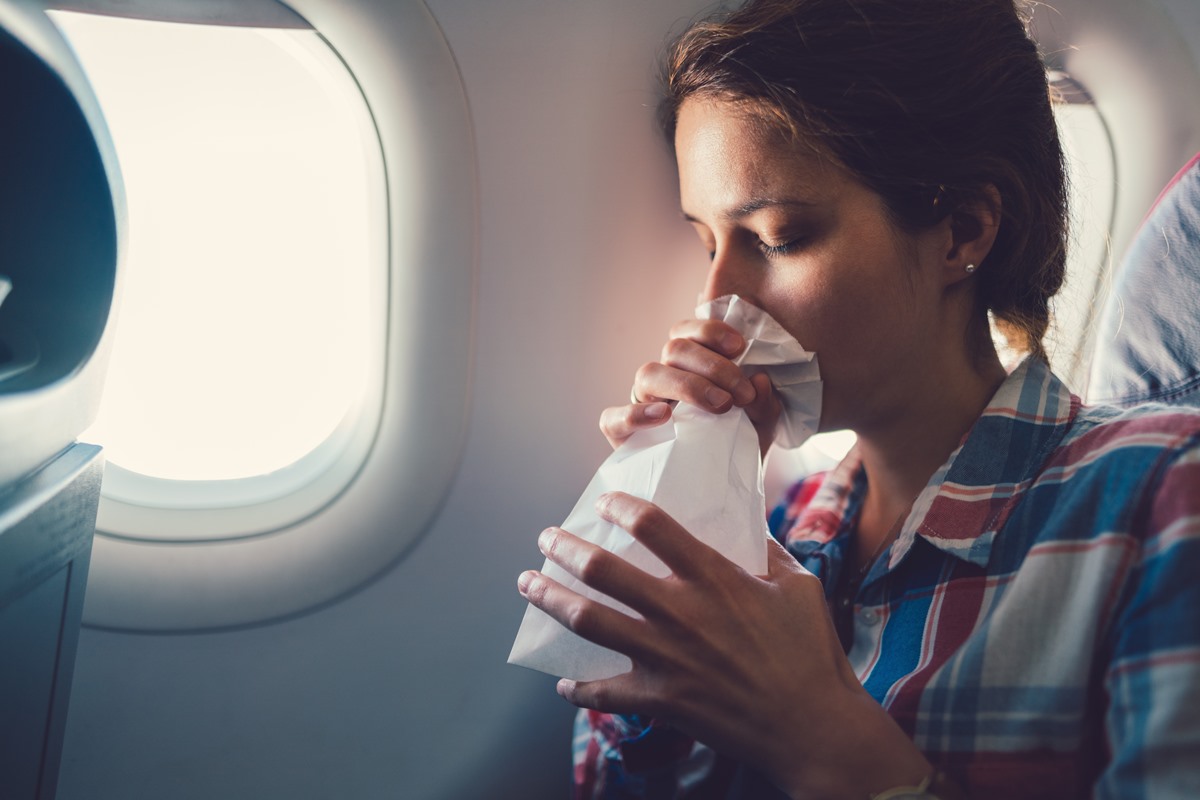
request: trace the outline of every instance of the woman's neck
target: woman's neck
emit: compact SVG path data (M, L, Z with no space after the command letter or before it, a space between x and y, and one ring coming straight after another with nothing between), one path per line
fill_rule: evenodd
M885 540L897 534L900 522L934 473L961 442L962 438L978 418L1007 375L993 352L986 362L937 379L926 377L903 404L882 423L858 431L858 445L868 480L868 490L859 518L855 551L856 563L860 563L882 547Z

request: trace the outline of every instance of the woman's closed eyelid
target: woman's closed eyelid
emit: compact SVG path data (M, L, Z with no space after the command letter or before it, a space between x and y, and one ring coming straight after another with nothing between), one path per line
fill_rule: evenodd
M734 247L749 246L768 257L779 257L790 254L804 245L812 238L810 232L806 231L785 230L777 233L780 229L776 228L771 232L746 226L739 230L728 232L726 246ZM715 261L717 253L725 248L719 243L697 223L693 223L701 243L708 255L710 261Z
M771 244L761 238L758 239L757 244L758 249L765 255L770 256L782 256L793 252L801 247L806 241L805 237L794 237L782 242L778 244Z
M790 254L797 250L805 244L805 237L799 237L774 245L768 243L760 238L756 237L753 245L759 252L768 257L778 257ZM710 263L716 259L717 250L706 245L705 246Z

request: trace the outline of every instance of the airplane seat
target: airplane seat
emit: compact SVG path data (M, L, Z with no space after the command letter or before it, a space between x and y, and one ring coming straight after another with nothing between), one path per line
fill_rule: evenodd
M1154 402L1200 407L1200 154L1196 155L1167 185L1152 208L1114 274L1112 292L1097 319L1098 331L1087 395L1089 402L1125 406Z
M0 276L7 293L0 306L0 488L20 480L70 445L90 425L98 409L111 341L110 317L117 286L124 227L124 202L116 155L94 95L72 51L40 7L15 0L0 0L0 107L4 112L0 128L0 153L5 177L0 183Z
M0 393L0 640L5 648L0 670L0 793L5 800L51 800L55 797L102 477L100 447L74 441L93 419L103 379L107 325L117 280L123 213L115 157L96 103L69 48L39 6L16 0L0 0L0 152L4 176L0 183Z

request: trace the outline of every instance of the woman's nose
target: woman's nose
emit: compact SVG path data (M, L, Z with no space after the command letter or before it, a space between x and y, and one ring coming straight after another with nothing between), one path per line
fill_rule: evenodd
M709 301L725 295L736 294L753 303L755 299L755 289L752 266L747 263L745 258L734 251L718 249L712 259L711 265L707 274L704 290L701 297L702 301Z

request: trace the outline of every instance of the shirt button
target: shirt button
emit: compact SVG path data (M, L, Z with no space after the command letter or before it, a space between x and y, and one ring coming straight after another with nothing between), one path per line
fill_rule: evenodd
M880 616L874 609L866 608L859 613L859 619L864 625L873 626L879 622Z

